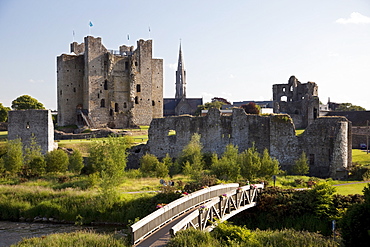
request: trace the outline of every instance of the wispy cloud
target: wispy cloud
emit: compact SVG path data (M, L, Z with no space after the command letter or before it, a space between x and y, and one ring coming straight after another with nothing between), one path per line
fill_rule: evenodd
M175 70L177 69L177 63L170 64L169 62L168 66L170 69Z
M343 24L369 24L370 22L370 17L365 16L357 12L352 12L349 18L340 18L336 20L336 23Z
M236 77L232 74L230 74L229 77L231 79L235 78Z
M32 83L42 83L45 81L43 80L39 80L29 79L29 82Z

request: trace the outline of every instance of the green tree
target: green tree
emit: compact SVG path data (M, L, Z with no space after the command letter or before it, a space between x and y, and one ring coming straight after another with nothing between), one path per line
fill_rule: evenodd
M211 165L211 169L212 173L216 175L218 179L237 181L237 180L240 175L240 166L238 162L238 147L231 144L227 145L223 154L221 158L217 160L217 156L211 160L215 162Z
M155 155L148 153L141 157L140 162L140 170L144 175L149 176L154 176L156 171L157 165L160 163Z
M254 102L250 102L247 104L245 104L241 106L247 114L260 114L260 106L256 105Z
M260 170L258 174L258 177L263 177L268 178L274 175L279 174L281 170L280 169L279 163L277 159L271 157L267 149L264 149L264 151L261 160L261 165Z
M112 188L119 184L124 172L126 165L127 160L127 156L126 149L132 145L132 140L129 136L119 137L114 137L110 136L112 137L101 139L95 139L91 144L89 148L89 154L88 163L92 168L93 172L98 172L103 181L101 185L105 184L104 186L112 187Z
M19 96L19 97L12 101L12 109L17 110L36 109L45 109L44 105L36 99L28 95L21 95L23 96Z
M5 170L9 172L11 174L15 174L20 172L23 167L23 161L24 163L23 154L23 147L22 143L20 139L17 139L13 140L9 140L7 143L7 152L4 156L4 166Z
M1 104L0 102L0 122L6 122L8 117L8 111L12 110L11 109L11 108L3 106L2 102Z
M162 162L158 162L155 168L155 175L157 178L164 177L168 176L169 172L169 168Z
M78 150L74 150L72 154L69 157L69 163L68 170L74 173L80 173L84 165L83 162L83 158L81 152Z
M185 146L177 160L178 164L183 167L183 170L184 174L192 176L194 178L196 178L200 176L203 169L203 165L202 154L201 152L203 147L200 141L200 137L202 137L198 134L194 134L191 138L189 144Z
M30 142L24 149L24 163L23 174L26 176L37 176L42 175L45 171L45 162L44 157L42 154L40 145L37 144L36 137L33 135L30 140Z
M198 116L200 115L202 110L208 110L212 108L220 109L223 106L221 105L225 105L225 103L220 101L214 101L212 102L208 102L203 105L198 105L197 107L197 111L196 109L195 115Z
M259 153L258 152L253 142L253 146L242 152L239 156L239 162L241 169L241 175L246 179L250 180L254 180L258 175L259 171L261 167L261 158Z
M31 172L31 174L29 175L36 176L40 176L44 174L46 170L46 162L43 156L35 156L29 163L29 168Z
M339 111L366 111L366 109L360 106L354 105L353 105L350 103L343 103L341 104L334 110Z
M49 172L66 172L68 168L69 160L68 156L63 150L59 149L55 149L55 150L49 152L45 155L46 165L46 171Z
M305 175L309 173L309 169L308 160L306 156L305 152L302 152L302 153L299 159L296 161L291 170L291 173L297 175Z

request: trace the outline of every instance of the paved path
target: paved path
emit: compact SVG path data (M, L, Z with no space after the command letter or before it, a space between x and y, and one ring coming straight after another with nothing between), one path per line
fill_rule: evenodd
M355 182L349 183L339 184L331 185L334 186L341 186L346 185L357 184L366 183L370 183L370 181L364 181L360 182Z
M138 243L137 247L162 247L166 245L169 241L171 237L169 231L172 227L185 217L192 212L198 208L196 207L181 215L161 228L157 230L157 231L150 235L145 239Z

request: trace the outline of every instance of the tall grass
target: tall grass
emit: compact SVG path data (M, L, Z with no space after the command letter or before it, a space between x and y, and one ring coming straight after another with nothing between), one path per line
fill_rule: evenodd
M77 247L93 246L106 247L122 247L129 246L125 240L126 239L116 234L102 234L91 231L84 230L86 231L78 231L70 233L63 233L47 235L47 236L25 239L14 245L11 247L34 247L32 246L45 247L55 246L62 247L68 247L72 246Z
M224 247L228 246L239 247L309 247L329 247L340 246L339 241L335 242L319 234L305 231L298 231L290 229L276 230L259 230L251 231L246 228L220 224L212 233L198 231L191 228L183 231L178 232L176 236L170 240L170 243L166 246L173 247L196 247L200 246L205 247Z

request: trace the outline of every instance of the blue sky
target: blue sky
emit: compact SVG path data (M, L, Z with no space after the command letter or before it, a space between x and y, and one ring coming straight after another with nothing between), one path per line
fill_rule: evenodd
M154 57L164 59L164 97L175 97L175 72L180 38L182 42L185 67L187 71L187 97L203 97L206 103L213 97L223 97L231 101L256 100L272 100L272 84L286 83L291 75L295 75L302 83L312 81L318 83L320 100L326 104L328 97L335 102L350 102L370 110L369 90L370 86L370 0L254 0L234 1L205 0L201 1L151 0L109 0L103 1L87 0L0 0L0 102L7 106L11 106L11 101L23 94L28 94L37 99L50 109L56 109L56 57L64 53L70 53L69 47L75 31L75 41L80 42L89 34L89 21L92 21L91 35L102 37L103 44L109 49L115 49L124 44L135 45L138 39L153 39ZM126 40L129 33L130 41Z

